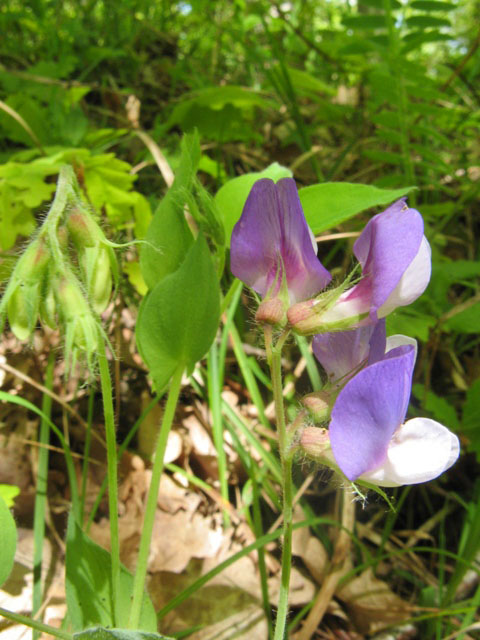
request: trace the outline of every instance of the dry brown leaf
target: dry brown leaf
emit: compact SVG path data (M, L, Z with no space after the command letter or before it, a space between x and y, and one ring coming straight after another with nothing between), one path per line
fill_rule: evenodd
M310 532L309 527L302 527L294 530L292 540L292 551L293 555L300 557L310 573L317 583L321 584L323 580L328 561L328 555L322 543L314 536ZM303 509L297 504L294 509L294 522L298 522L304 519Z
M179 573L185 569L191 558L205 558L214 556L220 547L223 537L222 527L212 527L212 519L204 517L198 513L190 514L182 511L172 514L157 511L155 518L149 564L149 571L169 571Z
M168 614L161 620L161 631L167 635L180 631L199 626L203 627L188 637L198 640L229 640L233 637L245 640L264 640L268 637L264 614L257 600L234 584L214 584L210 582ZM184 573L179 575L166 572L156 573L151 578L148 589L156 608L161 608L173 597L187 587L204 572L204 563L192 559Z
M400 623L411 617L412 611L410 604L403 600L392 591L386 582L377 579L370 568L342 587L336 594L345 604L358 630L365 633L374 633L389 625Z

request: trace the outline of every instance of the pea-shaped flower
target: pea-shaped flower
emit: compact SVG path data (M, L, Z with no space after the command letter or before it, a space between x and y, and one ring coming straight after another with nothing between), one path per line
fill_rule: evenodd
M408 305L421 295L429 282L431 271L431 252L429 244L424 235L423 219L419 212L406 206L405 199L401 199L370 220L354 245L354 253L362 268L362 276L359 282L349 289L327 292L312 300L295 305L288 311L288 319L296 331L305 335L344 329L376 322L400 306Z
M404 345L387 352L383 359L366 367L351 379L339 393L332 411L329 432L332 453L337 465L349 480L361 479L383 486L394 486L424 482L437 477L452 465L459 455L459 439L439 422L425 418L415 418L404 422L408 406L416 349L411 345Z
M399 346L406 345L413 345L416 356L417 346L416 340L407 336L401 335L386 336L385 320L381 319L374 325L367 325L352 330L320 334L314 336L312 342L313 352L327 374L328 382L334 385L345 384L347 380L364 367L383 359L386 353Z
M318 260L315 239L305 219L294 180L290 178L284 178L275 183L269 179L261 179L254 184L247 199L241 217L233 229L231 241L231 270L234 275L252 288L264 298L285 297L287 305L307 299L315 295L329 283L331 276Z

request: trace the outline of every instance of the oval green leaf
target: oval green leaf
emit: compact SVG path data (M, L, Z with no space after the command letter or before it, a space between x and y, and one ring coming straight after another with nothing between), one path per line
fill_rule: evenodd
M68 612L74 631L81 631L93 625L113 626L114 622L112 612L111 557L107 551L98 545L85 534L75 521L74 515L70 513L67 530L66 549L66 596ZM133 586L133 577L125 567L121 566L120 581L120 588L118 592L118 600L115 604L115 624L127 627ZM144 593L140 622L142 629L149 632L157 632L156 614L148 594Z
M177 271L164 278L146 297L140 308L136 331L137 343L142 357L148 366L158 390L164 387L177 368L182 365L189 370L207 352L214 338L218 327L220 312L220 291L217 276L205 238L200 234Z
M380 189L374 186L350 183L334 182L329 182L306 187L299 190L299 194L307 222L315 234L332 228L361 212L372 207L386 205L408 194L414 187L408 187L390 190Z
M10 511L2 497L0 495L0 586L4 583L10 574L13 567L17 541L17 533L15 523Z

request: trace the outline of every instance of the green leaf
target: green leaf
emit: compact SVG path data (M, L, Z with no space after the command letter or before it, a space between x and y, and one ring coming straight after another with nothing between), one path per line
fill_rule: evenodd
M299 195L307 221L315 234L330 229L351 218L360 212L372 207L389 204L407 194L416 187L408 187L392 190L380 189L371 185L335 182L328 182L306 187L299 190Z
M18 486L6 484L0 484L0 498L4 500L5 504L10 508L13 507L15 497L20 494L20 489Z
M13 567L17 541L17 533L15 523L9 509L0 494L0 586L4 583L10 574Z
M435 260L432 266L432 276L429 288L429 296L433 298L445 310L452 308L448 301L448 290L454 284L480 276L480 261L456 260L454 261L443 258L441 262Z
M192 182L196 172L200 158L200 147L198 134L194 133L183 137L181 158L173 184L159 205L151 222L146 235L146 243L141 251L140 262L143 277L149 289L153 288L167 275L177 270L185 258L187 252L193 241L193 237L185 219L184 208L192 187Z
M458 6L456 5L438 0L413 0L410 4L410 8L426 11L447 11L447 12L455 10Z
M178 190L172 187L160 203L150 225L145 238L147 244L143 246L140 256L140 264L143 277L149 289L153 289L164 277L177 270L185 258L187 252L193 241L193 237L185 219L184 210L185 199Z
M156 633L135 630L123 629L107 629L103 627L95 627L73 634L74 640L173 640L166 636Z
M477 460L480 461L480 377L471 386L467 392L463 410L461 429L463 434L468 438L469 442L468 449L476 454Z
M449 330L465 334L477 334L480 326L480 303L476 303L453 316L444 324L444 327Z
M324 94L335 96L337 92L335 88L329 85L320 79L305 71L288 66L287 68L290 79L295 89L302 91Z
M480 378L473 382L466 395L466 400L463 407L462 428L468 430L477 430L480 444ZM480 447L479 449L479 455L480 453Z
M148 288L145 282L141 272L140 265L137 261L133 261L124 263L122 268L124 272L127 276L130 283L137 291L141 296L145 296L148 292Z
M69 616L75 631L81 631L93 625L113 626L111 603L112 596L111 573L111 557L109 553L94 542L85 534L75 521L73 514L69 515L66 544L66 596ZM115 623L122 627L127 627L130 610L133 576L122 565L120 576L120 587L118 591L118 600L115 604ZM141 627L147 631L156 632L157 626L155 610L148 596L145 592L140 621Z
M425 387L421 384L414 384L412 388L412 393L419 401L423 403L424 408L437 420L446 426L454 430L458 430L459 426L459 420L455 409L444 397L440 397L430 390L425 393Z
M428 341L430 329L436 324L436 319L430 315L414 314L404 309L400 309L389 315L386 320L387 324L387 335L399 334L408 335L424 342Z
M404 35L403 40L406 45L402 48L407 52L423 44L428 42L447 41L452 39L452 36L448 34L444 34L436 30L427 32L421 31L413 31Z
M358 4L359 7L364 6L370 7L379 10L384 11L385 7L384 0L359 0ZM397 9L402 7L402 4L397 0L390 0L389 4L392 9Z
M348 28L357 29L371 29L386 28L386 20L385 16L372 14L373 15L363 15L347 16L342 19L343 24Z
M249 173L243 175L233 179L228 182L220 188L215 197L215 201L219 211L223 219L225 228L225 236L227 240L227 246L229 246L231 235L233 228L240 217L245 203L249 193L254 183L258 180L264 178L270 178L276 182L280 179L286 177L292 177L292 171L275 162L262 171Z
M440 18L433 16L425 14L426 15L418 15L410 17L406 21L408 28L427 28L432 27L436 28L446 26L444 27L449 27L452 25L448 19Z
M179 269L167 276L147 295L140 308L136 330L137 343L141 354L148 367L158 389L163 388L176 369L182 365L191 370L195 364L208 350L214 338L218 327L220 310L220 291L214 266L205 240L200 233Z
M362 152L362 155L371 160L383 164L390 164L396 166L403 165L404 161L403 156L399 153L391 152L380 150L366 150Z

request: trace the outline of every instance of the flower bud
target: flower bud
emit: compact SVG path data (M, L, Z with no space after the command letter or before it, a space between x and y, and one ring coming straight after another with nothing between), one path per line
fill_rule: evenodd
M35 328L37 321L40 298L39 291L40 287L39 283L31 283L27 284L19 283L13 292L9 297L7 307L7 314L11 329L15 336L20 340L27 340Z
M103 241L105 237L100 227L89 213L81 210L78 208L74 208L67 217L67 228L71 235L73 241L78 248L89 247L95 247L98 243Z
M72 348L76 347L93 355L98 346L98 328L97 323L90 309L89 304L74 277L63 279L58 288L57 294L59 310L66 325L66 348L67 354Z
M316 422L323 422L327 420L330 414L330 397L328 393L323 391L311 393L303 397L301 401L303 406L308 410Z
M286 312L285 305L282 299L279 296L263 300L259 306L255 317L258 324L269 324L278 326L279 325L284 326L286 323Z
M56 303L54 291L54 286L51 282L47 290L46 295L43 295L40 302L39 311L40 318L43 323L52 329L56 329L58 325L56 318Z
M100 314L104 311L108 304L111 296L112 288L112 278L110 257L108 248L103 245L98 245L95 247L88 247L84 249L80 258L80 263L85 277L87 290L89 295L92 306L96 313Z
M368 310L362 314L363 308L360 312L355 304L347 304L343 305L340 313L335 314L335 306L345 289L344 285L322 294L313 299L297 303L288 309L287 314L288 321L296 333L302 335L311 335L329 332L342 331L359 326L360 322L368 315Z
M43 239L39 238L32 241L19 259L12 273L12 278L23 284L37 282L42 280L46 268L50 259L50 255L46 245Z
M315 427L306 427L303 431L300 440L300 447L308 457L320 463L330 465L335 464L332 452L328 430Z

